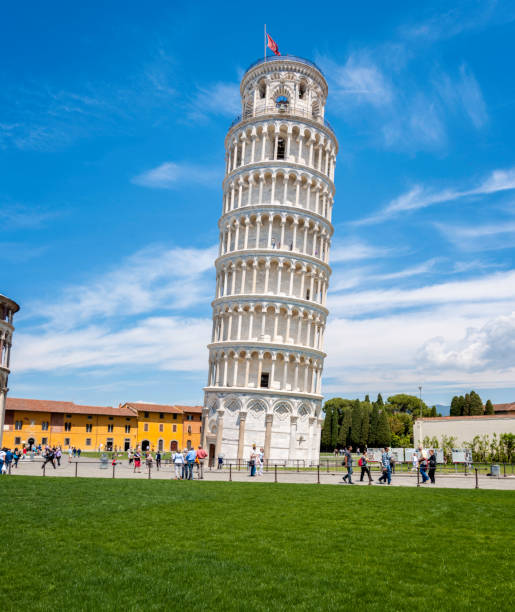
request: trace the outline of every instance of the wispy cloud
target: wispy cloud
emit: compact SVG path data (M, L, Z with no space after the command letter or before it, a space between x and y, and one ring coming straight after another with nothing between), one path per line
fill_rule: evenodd
M0 252L2 253L2 257L7 261L19 264L39 257L45 253L48 247L45 245L34 246L36 245L19 242L0 242Z
M191 106L188 113L188 117L192 120L205 120L211 116L233 117L241 113L241 103L238 83L218 82L206 87L199 87L195 95L191 101Z
M62 214L57 211L46 211L37 206L31 207L17 203L13 204L4 203L0 208L0 221L3 225L3 232L10 229L21 228L27 229L40 227L48 221Z
M434 85L436 90L440 92L440 95L449 108L459 113L464 109L475 127L479 129L487 123L489 118L481 89L474 75L466 65L462 64L459 70L459 77L453 80L446 74L439 74L434 79Z
M465 251L482 251L515 248L515 222L511 221L504 221L495 223L471 225L467 226L438 223L433 224L444 235L447 240Z
M436 190L420 185L415 185L407 192L395 198L386 206L376 214L352 222L353 225L366 225L383 222L402 213L428 207L434 205L474 196L482 196L515 189L515 167L507 170L496 170L474 187L467 189L459 189L455 187L440 190Z
M195 183L213 187L218 187L223 177L223 169L185 163L165 162L154 168L146 171L133 178L131 182L140 186L161 189L173 189L181 186L185 183Z
M399 254L397 250L391 248L372 245L360 240L353 239L346 242L335 242L331 249L331 263L349 262L390 256L394 254Z

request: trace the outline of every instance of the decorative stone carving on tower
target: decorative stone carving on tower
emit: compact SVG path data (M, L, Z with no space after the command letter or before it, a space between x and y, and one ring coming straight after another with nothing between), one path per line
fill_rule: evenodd
M14 330L13 323L13 316L19 310L19 306L15 302L0 294L0 449L2 446L5 418L5 413L6 397L8 390L8 380L12 339Z
M219 255L216 261L216 294L213 303L213 324L203 419L203 442L213 458L222 453L227 460L249 459L252 444L265 448L265 458L271 461L304 461L306 465L318 462L321 424L321 377L324 357L323 338L328 312L325 305L330 273L329 250L333 229L331 222L334 194L334 171L338 145L334 132L323 116L328 90L322 71L310 61L292 56L278 56L256 62L245 73L241 83L242 115L233 122L226 137L226 174L223 184L223 211L219 221L220 239Z

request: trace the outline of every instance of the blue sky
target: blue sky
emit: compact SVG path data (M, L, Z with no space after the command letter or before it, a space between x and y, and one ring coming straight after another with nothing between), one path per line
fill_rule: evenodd
M263 54L263 23L284 52L312 59L325 71L330 90L326 115L339 137L329 322L324 387L325 396L361 397L365 394L417 393L420 384L427 402L448 404L452 395L473 389L497 402L515 400L515 82L513 78L515 8L511 2L327 3L317 12L311 2L257 4L199 2L194 4L155 1L99 3L32 2L4 7L0 41L0 213L3 272L0 291L19 302L10 381L11 395L108 405L139 400L168 403L201 402L207 371L207 343L210 339L214 270L224 162L224 136L239 107L238 85L245 68Z

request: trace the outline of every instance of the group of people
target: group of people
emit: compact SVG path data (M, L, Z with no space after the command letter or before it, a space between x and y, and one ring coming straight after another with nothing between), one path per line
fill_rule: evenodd
M203 479L203 472L205 460L208 455L200 444L197 451L193 448L189 449L184 449L183 451L177 450L172 456L172 460L175 470L175 480L192 480L193 478L194 467L196 466L197 469L198 479Z
M437 464L437 459L434 449L429 449L429 456L421 445L416 453L413 454L412 464L415 471L419 470L422 477L422 484L430 482L435 485L435 476ZM378 480L378 484L386 484L391 485L392 473L395 473L395 458L388 447L384 447L380 462L381 474ZM370 470L370 464L373 459L368 455L367 448L360 455L358 464L361 468L360 482L363 482L365 476L368 476L369 483L373 482ZM352 446L348 446L344 451L344 459L343 464L346 468L347 472L343 477L343 482L350 484L354 484L352 480L353 468Z
M23 455L21 451L16 448L12 450L6 447L0 448L0 474L9 474L12 467L18 468L18 463L20 459Z
M264 459L264 448L257 449L256 444L253 444L250 455L249 463L250 473L250 477L261 476L263 475Z

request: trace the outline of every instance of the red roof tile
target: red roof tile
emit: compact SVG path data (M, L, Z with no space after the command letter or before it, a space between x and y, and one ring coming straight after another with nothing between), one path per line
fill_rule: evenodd
M134 412L129 409L124 407L96 406L92 406L78 405L72 402L46 400L26 399L7 397L6 406L7 410L44 412L99 415L120 416L135 416Z
M202 413L203 407L201 406L175 406L180 409L185 413Z
M182 410L177 406L167 405L151 404L140 402L129 402L122 405L137 411L154 412L167 413L171 413L182 414Z

